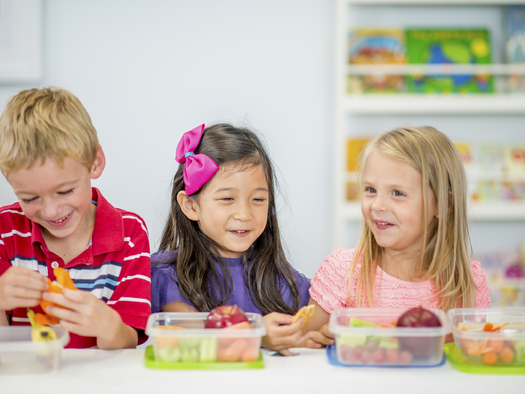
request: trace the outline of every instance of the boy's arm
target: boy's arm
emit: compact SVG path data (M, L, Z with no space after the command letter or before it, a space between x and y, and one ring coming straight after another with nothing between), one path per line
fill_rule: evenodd
M72 290L64 288L61 294L48 292L44 294L44 299L51 301L63 306L63 308L49 306L45 311L60 318L60 326L70 332L78 335L96 337L98 348L107 350L136 347L138 340L138 335L135 329L125 324L118 312L89 292L78 290Z
M138 344L145 342L147 338L144 333L148 317L151 313L151 276L150 249L148 235L146 227L142 219L136 215L129 213L123 215L125 234L125 246L124 248L125 256L122 261L122 267L117 284L111 297L107 302L120 316L124 324L133 328L138 335Z
M44 298L69 309L48 307L46 311L61 319L60 324L63 328L73 333L83 336L97 337L97 346L102 349L115 349L136 347L138 343L144 342L147 338L138 334L144 330L148 317L151 313L151 281L149 243L146 229L142 221L138 221L136 216L127 216L130 221L125 224L125 245L119 254L118 261L115 255L112 260L122 262L120 274L113 293L107 303L99 299L89 292L64 289L62 294L52 293L45 293Z

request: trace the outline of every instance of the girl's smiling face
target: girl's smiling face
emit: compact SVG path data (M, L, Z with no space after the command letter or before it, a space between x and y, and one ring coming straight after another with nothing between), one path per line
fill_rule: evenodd
M382 153L375 151L368 158L365 165L363 176L363 186L362 213L379 246L385 248L387 252L392 251L413 255L421 251L423 244L425 216L430 230L433 217L437 215L437 209L430 187L427 191L428 200L426 213L424 210L422 180L420 173L410 165L390 159Z
M231 258L237 258L242 256L263 232L266 226L269 206L269 193L268 186L262 164L239 171L234 168L221 168L195 199L180 194L178 199L183 211L189 219L197 221L202 232L213 240L220 250L222 257Z

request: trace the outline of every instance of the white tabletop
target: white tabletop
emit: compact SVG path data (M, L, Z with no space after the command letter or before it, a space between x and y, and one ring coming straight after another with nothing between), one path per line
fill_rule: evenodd
M271 356L274 352L263 350L265 368L254 370L159 370L147 368L144 362L144 349L109 351L90 349L81 350L67 349L63 352L61 365L55 373L39 374L0 375L0 394L28 393L35 394L88 393L92 394L109 393L133 393L156 394L201 393L217 394L222 393L297 393L400 393L404 394L459 393L483 393L496 394L525 393L525 375L484 375L463 373L456 370L449 364L431 368L409 368L341 367L328 364L325 350L291 349L299 355L292 357Z

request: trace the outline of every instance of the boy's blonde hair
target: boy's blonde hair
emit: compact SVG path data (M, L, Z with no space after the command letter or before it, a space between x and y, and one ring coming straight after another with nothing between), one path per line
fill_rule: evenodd
M73 94L66 90L53 87L46 87L41 89L32 89L21 91L10 100L0 119L0 170L6 175L23 167L31 167L38 158L44 160L49 157L62 166L64 158L71 157L85 165L90 170L99 148L99 144L96 131L87 112L79 100Z
M416 280L431 280L435 283L437 301L440 308L446 310L457 307L466 307L475 306L476 287L471 270L470 260L471 250L467 219L467 182L465 170L458 151L448 137L431 126L422 127L404 127L383 133L370 142L364 150L360 159L360 172L361 182L367 158L374 152L379 152L393 160L410 165L421 173L424 203L424 212L428 212L428 202L434 200L438 209L438 218L433 218L429 227L425 216L425 227L422 253ZM379 261L384 250L377 243L367 223L363 221L360 241L349 272L349 283L350 295L353 273L362 254L362 261L355 291L356 299L356 306L374 306L374 286L378 259ZM429 189L433 195L428 195Z

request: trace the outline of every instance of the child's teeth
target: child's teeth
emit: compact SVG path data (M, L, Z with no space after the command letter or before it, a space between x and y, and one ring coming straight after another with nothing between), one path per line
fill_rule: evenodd
M65 217L59 220L53 221L52 222L56 223L60 223L67 219L68 216Z

